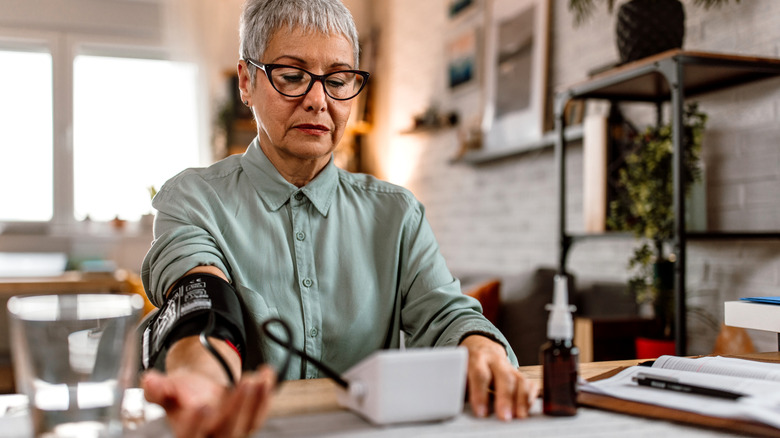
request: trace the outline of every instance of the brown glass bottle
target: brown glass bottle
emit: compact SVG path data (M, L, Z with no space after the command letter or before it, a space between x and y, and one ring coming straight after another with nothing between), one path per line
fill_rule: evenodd
M541 351L543 366L543 414L554 416L571 416L576 415L577 411L578 349L570 339L555 339L547 342Z

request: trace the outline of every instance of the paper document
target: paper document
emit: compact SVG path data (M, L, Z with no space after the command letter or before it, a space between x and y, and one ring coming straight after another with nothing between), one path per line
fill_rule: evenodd
M756 421L780 429L780 364L768 364L736 359L717 357L708 357L695 359L663 356L652 367L640 366L631 367L610 378L581 385L580 390L628 400L716 417ZM736 400L730 400L704 395L686 393L639 385L633 380L639 373L669 379L675 379L684 384L736 392L745 395Z
M652 369L661 368L712 374L731 376L744 377L756 379L771 380L780 382L780 364L774 363L767 363L741 359L721 357L720 356L693 358L670 356L662 356L654 362Z

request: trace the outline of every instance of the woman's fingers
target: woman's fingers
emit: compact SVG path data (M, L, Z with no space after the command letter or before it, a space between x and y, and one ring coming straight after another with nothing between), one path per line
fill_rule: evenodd
M244 374L236 387L228 394L220 405L219 409L210 420L207 427L208 436L237 438L247 436L261 428L266 418L275 381L275 376L270 369L261 368L260 371Z
M486 417L489 412L489 388L492 376L489 368L486 362L481 361L476 358L469 357L469 363L467 375L467 384L469 395L469 402L475 416L480 417Z
M273 369L267 366L265 366L260 369L259 373L260 387L258 388L259 392L260 402L257 407L256 412L252 426L252 430L259 430L265 422L269 412L271 404L271 400L273 395L273 390L276 384L276 375Z
M508 421L515 417L520 418L527 417L532 403L538 393L538 386L529 380L507 360L506 352L503 346L488 338L478 335L472 335L464 339L460 344L469 349L468 370L467 375L468 381L469 401L476 416L483 417L488 415L490 408L490 394L493 393L493 405L496 416L501 420Z
M157 404L167 409L175 399L175 388L166 377L165 375L155 370L151 370L144 373L140 380L141 387L144 391L144 396L148 402Z
M494 403L496 416L501 420L508 421L512 419L514 415L523 411L516 408L515 403L518 393L518 381L522 377L515 373L511 366L507 361L502 362L494 362L490 363L492 371L495 390L495 398Z
M206 438L211 436L207 431L206 425L213 414L212 408L205 406L196 409L184 410L177 414L175 421L169 421L174 434L178 438Z

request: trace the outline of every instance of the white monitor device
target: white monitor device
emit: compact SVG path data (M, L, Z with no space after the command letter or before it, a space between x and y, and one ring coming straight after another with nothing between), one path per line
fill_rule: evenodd
M379 425L398 423L444 420L459 415L463 410L466 383L467 349L461 348L436 348L397 350L386 350L375 353L348 370L342 377L351 385L348 390L340 391L338 398L339 404L360 415L372 423Z

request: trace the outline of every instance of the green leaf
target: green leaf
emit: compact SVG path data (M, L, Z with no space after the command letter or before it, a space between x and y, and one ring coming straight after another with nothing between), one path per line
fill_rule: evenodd
M618 197L610 203L607 223L610 229L631 232L639 238L644 239L629 260L628 269L632 276L629 281L629 286L636 294L639 301L657 297L658 292L654 286L652 264L657 260L667 259L659 251L664 246L660 243L674 236L673 181L673 139L671 123L658 127L650 126L634 138L630 153L624 158L625 166L618 170ZM683 163L682 176L685 193L689 193L692 182L701 180L701 167L700 156L702 139L708 116L700 111L696 102L685 105L683 117ZM648 241L659 242L653 250Z

